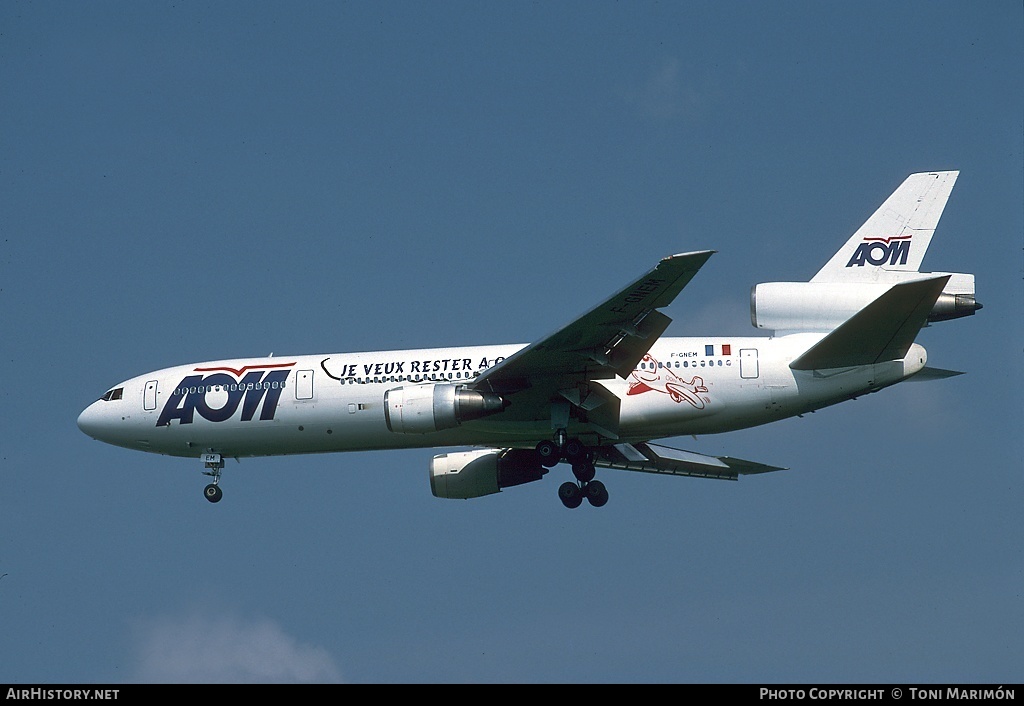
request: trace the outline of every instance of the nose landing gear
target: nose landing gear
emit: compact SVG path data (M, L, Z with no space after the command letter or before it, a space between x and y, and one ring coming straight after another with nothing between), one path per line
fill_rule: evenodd
M219 487L220 476L224 466L224 462L221 454L213 453L204 453L201 457L207 470L202 473L213 478L213 482L207 485L204 490L204 496L210 503L218 503L222 498L223 492Z

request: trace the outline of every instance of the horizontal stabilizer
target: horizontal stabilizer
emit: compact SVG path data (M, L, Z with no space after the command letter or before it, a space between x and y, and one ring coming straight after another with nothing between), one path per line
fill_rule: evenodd
M789 367L795 370L806 370L851 367L901 359L905 356L950 277L947 275L897 284L827 335L791 363Z
M715 457L648 443L603 445L595 449L594 465L600 467L645 472L729 480L738 480L739 475L762 473L787 469L730 457Z
M930 381L944 379L964 374L963 372L931 367L926 366L907 380L914 381Z

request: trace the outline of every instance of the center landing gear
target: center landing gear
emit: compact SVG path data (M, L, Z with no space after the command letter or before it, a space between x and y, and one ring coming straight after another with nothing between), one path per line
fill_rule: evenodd
M607 503L609 496L607 490L602 482L597 480L593 480L585 483L564 482L559 488L558 493L560 499L565 507L572 509L579 507L585 497L593 507L602 507Z
M210 470L203 471L204 475L212 476L213 482L207 485L204 490L204 495L209 502L216 503L220 501L223 495L222 491L219 487L219 482L224 463L222 456L216 453L204 453L201 458L204 462L205 467Z
M594 479L596 472L591 452L579 439L566 439L564 430L559 430L556 440L544 440L537 444L536 450L544 467L552 468L563 460L571 464L576 481L563 483L558 490L559 497L565 507L572 509L580 506L585 497L593 507L601 507L608 502L608 493L603 483Z

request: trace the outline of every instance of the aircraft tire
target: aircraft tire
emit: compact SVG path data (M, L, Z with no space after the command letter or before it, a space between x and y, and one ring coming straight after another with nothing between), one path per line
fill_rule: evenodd
M609 496L606 488L602 482L594 480L587 484L585 488L585 492L587 499L593 507L602 507L607 503Z
M589 452L586 446L578 439L570 439L566 441L563 451L565 459L569 462L573 464L589 458Z
M572 471L575 477L582 483L586 484L590 482L595 478L596 470L592 462L588 460L583 460L581 461L577 461L572 464Z
M574 483L570 482L565 482L559 487L558 492L559 498L565 507L571 509L579 508L583 500L583 493L580 487Z
M541 464L546 467L551 468L558 464L561 459L561 453L556 443L549 440L543 440L536 445L536 450L540 458Z
M216 485L211 483L204 488L204 495L209 502L216 503L220 501L223 495L222 490Z

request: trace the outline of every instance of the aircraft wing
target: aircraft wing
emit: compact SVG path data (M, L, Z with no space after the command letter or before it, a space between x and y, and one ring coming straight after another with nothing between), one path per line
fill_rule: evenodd
M486 371L474 381L473 387L507 395L532 387L546 387L553 394L559 389L586 380L628 376L672 320L657 310L669 305L715 251L699 251L670 256L661 260L654 268L590 311L546 337L528 346Z
M730 457L715 457L648 443L624 444L599 446L594 449L594 465L600 467L654 473L731 480L738 480L739 475L762 473L788 469Z

